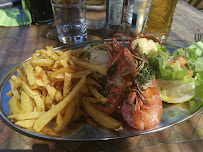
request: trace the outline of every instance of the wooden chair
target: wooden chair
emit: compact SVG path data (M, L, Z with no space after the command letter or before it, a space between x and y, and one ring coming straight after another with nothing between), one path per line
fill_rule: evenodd
M196 8L203 12L203 0L183 0L185 1Z

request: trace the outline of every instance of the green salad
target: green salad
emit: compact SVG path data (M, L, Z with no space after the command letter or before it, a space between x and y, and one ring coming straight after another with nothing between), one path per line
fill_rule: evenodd
M201 90L203 90L203 40L202 40L184 49L182 48L178 49L171 54L167 50L165 47L161 46L157 43L153 46L157 47L152 49L151 53L149 48L147 52L142 50L146 50L146 46L142 47L140 42L139 45L141 51L146 53L148 57L151 67L156 71L156 75L157 83L162 100L171 103L179 103L187 101L194 97L195 94L199 98L203 97ZM138 40L141 41L143 40Z

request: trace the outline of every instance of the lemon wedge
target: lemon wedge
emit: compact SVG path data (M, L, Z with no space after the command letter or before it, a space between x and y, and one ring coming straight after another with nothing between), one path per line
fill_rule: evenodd
M158 52L157 45L159 45L158 43L153 41L154 40L149 40L145 38L139 38L133 41L132 42L132 47L133 49L138 45L140 49L141 52L147 54L147 55L152 54L157 54Z
M193 98L195 93L195 82L187 82L175 80L175 81L170 80L166 80L158 79L157 82L157 84L162 101L164 101L168 103L182 103L187 101Z

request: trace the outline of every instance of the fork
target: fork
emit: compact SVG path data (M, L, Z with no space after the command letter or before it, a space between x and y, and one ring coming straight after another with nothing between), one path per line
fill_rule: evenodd
M31 27L31 24L28 16L24 11L22 7L22 5L21 3L18 4L18 8L20 12L20 14L15 15L17 16L17 20L20 27L25 27L23 26L29 27L27 26Z
M203 34L195 33L195 41L197 42L201 40L203 40Z

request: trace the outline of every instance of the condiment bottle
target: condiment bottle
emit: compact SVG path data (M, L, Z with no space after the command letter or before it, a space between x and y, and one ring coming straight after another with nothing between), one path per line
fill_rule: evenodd
M134 0L134 3L133 14L131 28L131 32L136 34L140 34L142 32L144 21L146 9L147 4L148 0Z
M123 20L124 4L124 0L107 0L106 3L106 25L107 29L112 30L116 32L118 32L118 31L123 29L124 27Z

